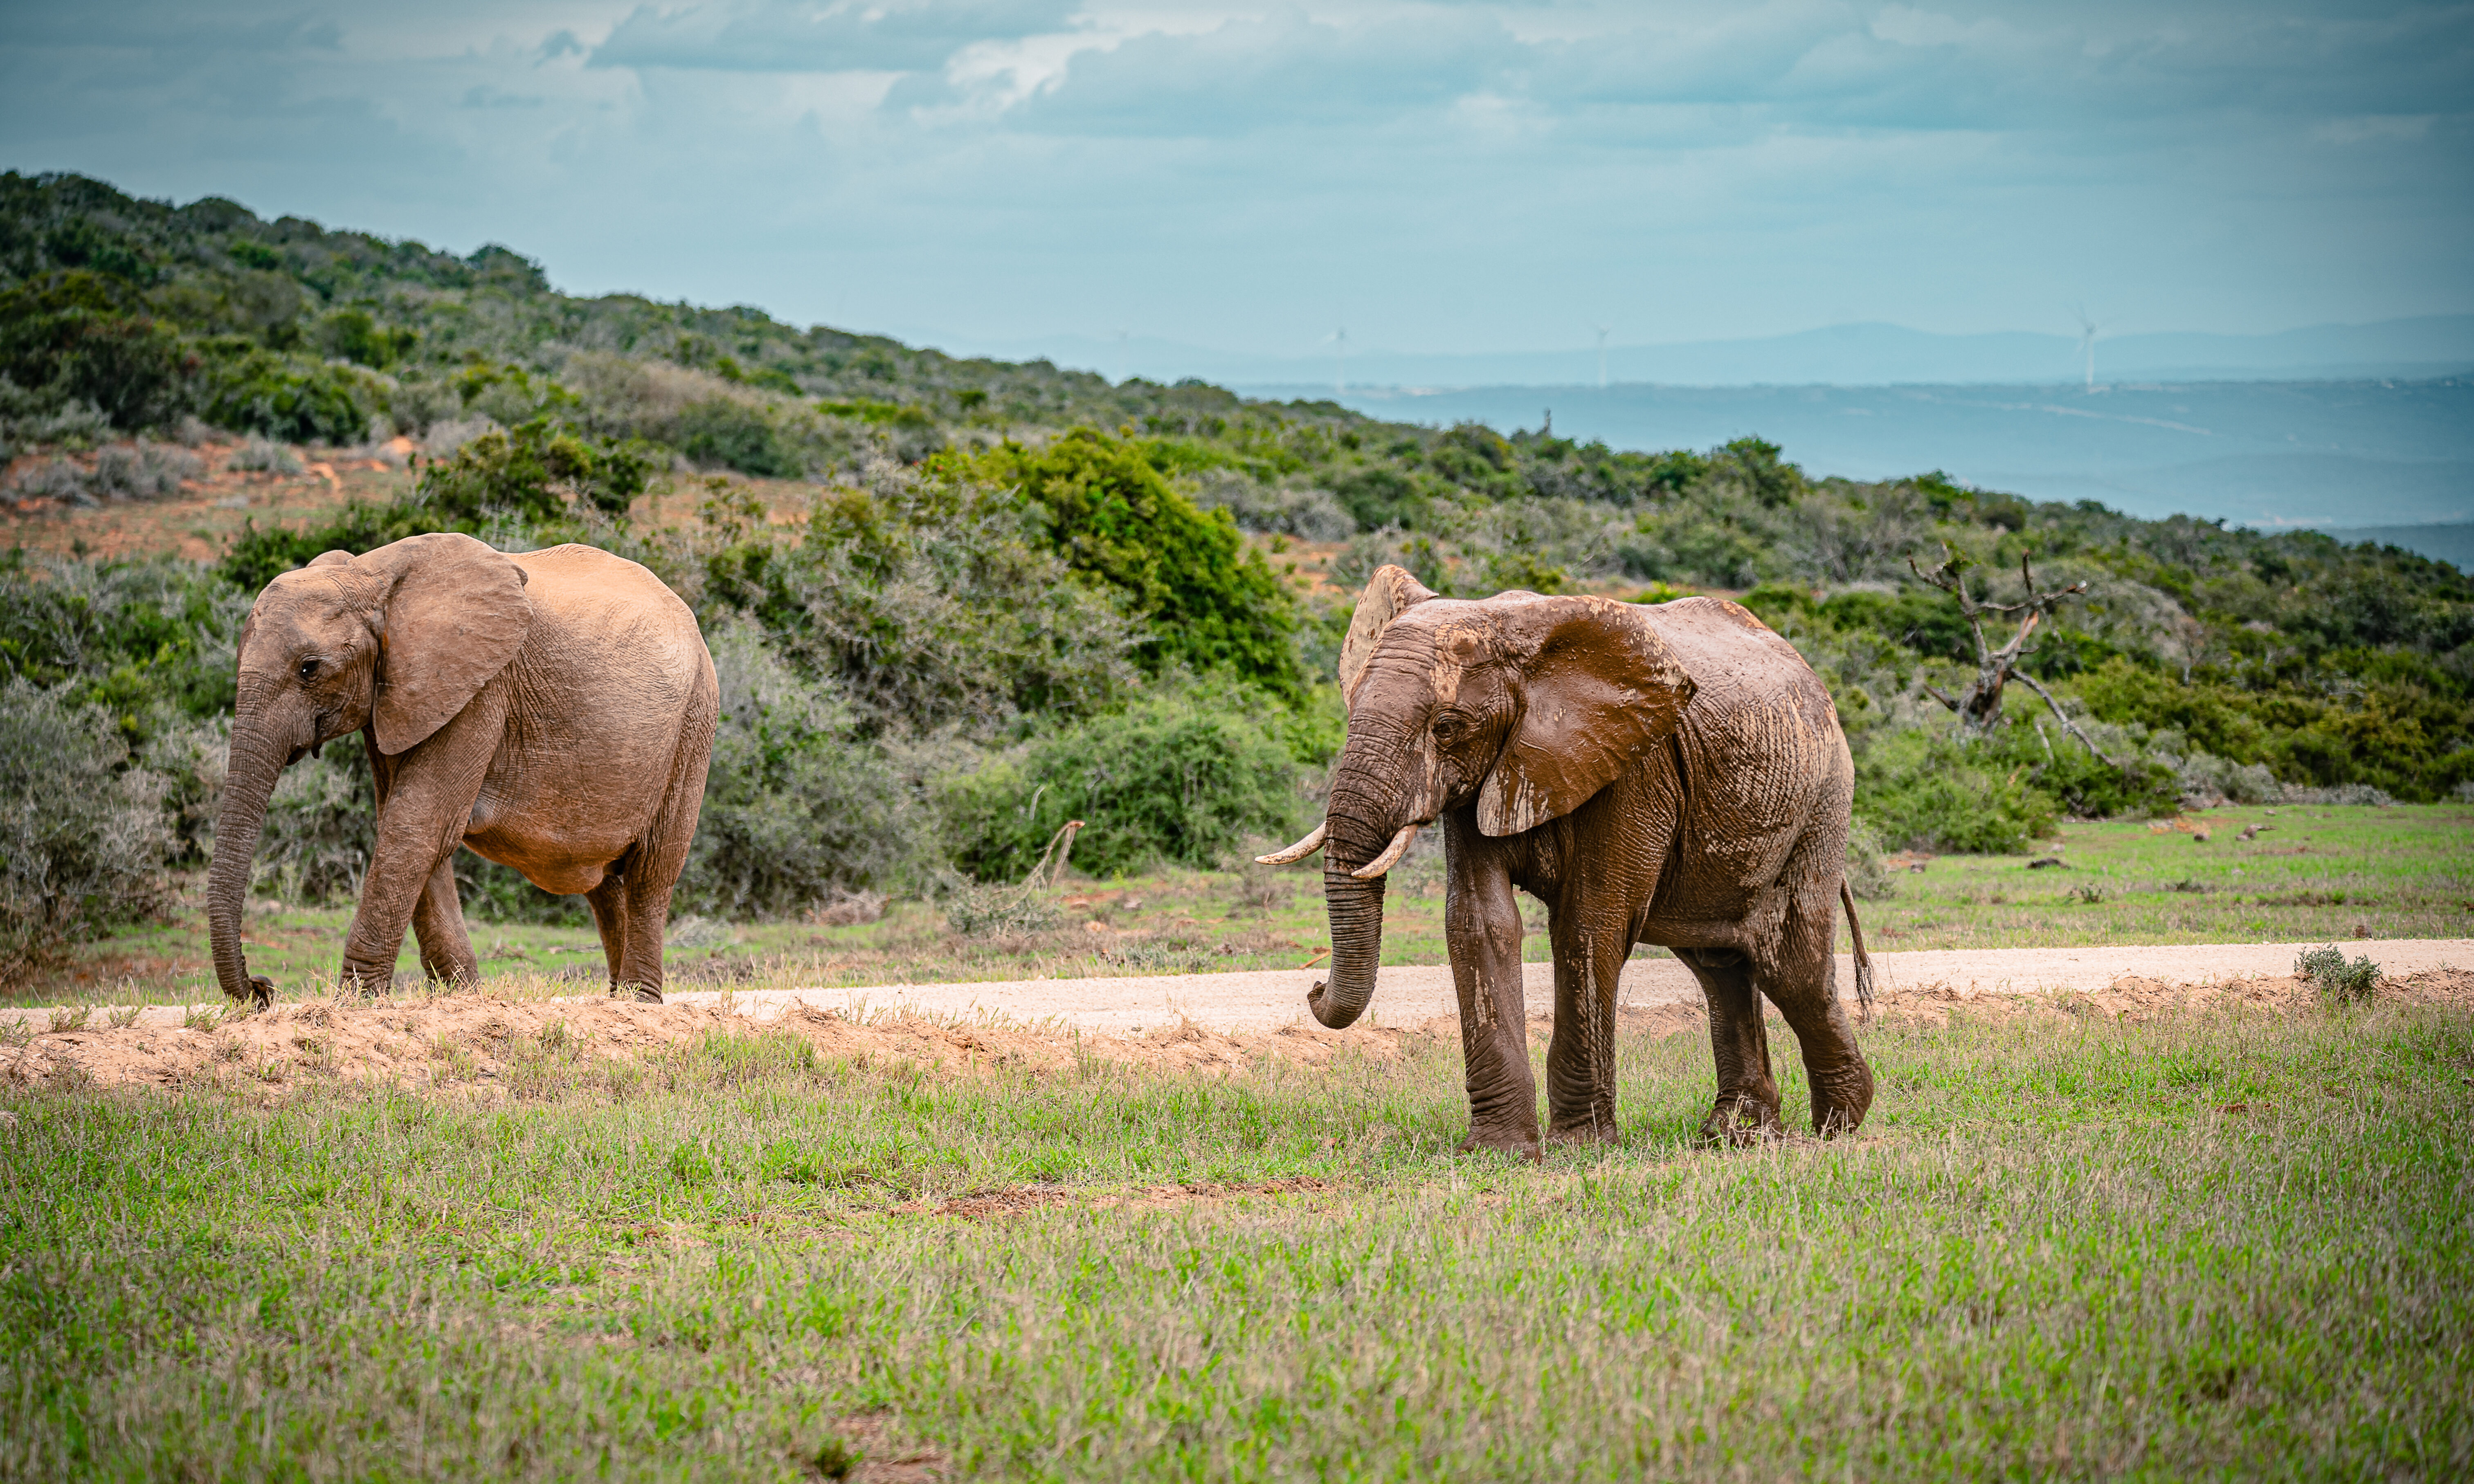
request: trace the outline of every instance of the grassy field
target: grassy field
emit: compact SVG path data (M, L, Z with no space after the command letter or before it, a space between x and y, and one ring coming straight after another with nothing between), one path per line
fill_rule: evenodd
M718 1035L643 1064L593 1061L547 1034L499 1102L335 1082L270 1103L244 1077L173 1095L0 1087L0 1478L1366 1478L2462 1477L2474 1464L2474 1010L2394 998L2366 1009L2192 1015L2143 1025L2102 1017L1974 1015L1867 1033L1883 1091L1860 1137L1722 1154L1687 1143L1712 1089L1704 1038L1626 1039L1620 1148L1550 1151L1542 1169L1450 1153L1465 1119L1456 1045L1412 1039L1403 1056L1313 1068L1271 1060L1221 1078L1103 1064L936 1076L899 1063L838 1063L780 1033Z
M1886 949L2474 936L2474 807L2441 806L2229 808L2172 822L2065 824L2056 867L2030 870L2025 857L1942 857L1896 874L1897 896L1862 904L1870 945ZM669 953L669 972L687 984L858 984L1298 968L1328 945L1317 862L1284 872L1182 873L1121 881L1073 883L1060 899L1058 924L1038 932L965 939L946 931L941 912L924 903L897 903L882 922L833 928L798 922L708 927ZM128 930L90 947L61 971L22 984L2 1002L181 1002L214 996L204 917L192 906L166 922ZM334 973L351 911L258 903L250 921L252 966L294 993ZM474 922L472 934L486 973L570 973L589 985L603 982L601 951L591 927ZM1395 873L1387 903L1386 963L1443 963L1441 853L1422 850ZM399 971L417 975L418 960L408 937ZM1524 945L1533 960L1547 956L1541 931ZM2250 824L2274 826L2249 842L2236 838ZM1533 924L1543 926L1543 907L1522 898ZM2211 832L2203 844L2187 831L2199 825Z

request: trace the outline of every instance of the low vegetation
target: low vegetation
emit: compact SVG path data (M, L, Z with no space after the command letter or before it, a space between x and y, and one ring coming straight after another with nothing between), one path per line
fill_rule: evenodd
M1025 1478L1352 1477L2460 1476L2473 1466L2473 1173L2461 1129L2474 1034L2464 1002L2385 995L2363 1004L2279 1016L2237 1008L2148 1018L1968 1008L1867 1033L1882 1093L1861 1137L1711 1153L1689 1142L1713 1089L1703 1037L1623 1035L1620 1146L1549 1152L1543 1169L1450 1152L1466 1114L1455 1045L1413 1037L1319 1066L1273 1056L1198 1074L1089 1056L956 1066L823 1055L793 1035L709 1035L631 1063L592 1057L565 1022L492 1021L497 1079L477 1084L443 1038L426 1058L451 1090L421 1091L322 1077L317 1025L300 1021L287 1095L267 1099L246 1053L176 1093L0 1088L0 1473L11 1477L382 1476L816 1478L872 1468Z
M1342 725L1331 671L1355 586L1388 560L1446 593L1591 591L1652 602L1697 589L1734 594L1799 646L1832 688L1859 767L1858 816L1884 850L2020 853L2067 820L2145 819L2209 804L2441 802L2474 788L2474 588L2457 569L2398 551L2024 500L1928 474L1873 484L1813 478L1757 437L1703 451L1628 452L1535 431L1386 424L1337 407L978 360L727 310L553 293L535 264L495 246L464 258L207 200L174 208L77 177L0 175L0 438L12 521L76 524L85 507L174 500L197 482L207 437L250 437L229 459L273 479L366 458L406 467L386 495L244 527L210 562L12 552L0 563L0 770L35 778L56 764L42 737L95 736L41 807L13 817L12 872L44 898L11 926L0 979L16 984L159 901L206 857L239 617L263 582L327 549L362 550L419 531L464 530L511 549L584 540L645 562L696 608L731 694L683 909L738 922L782 921L861 893L933 904L970 879L1009 880L1068 817L1085 821L1077 859L1105 874L1235 866L1249 836L1281 834L1311 818ZM270 823L260 889L301 907L353 891L369 842L366 776L350 742L298 766ZM1938 702L1982 670L1976 634L1910 559L2001 603L2026 557L2048 588L2085 587L2012 659L2030 695L1957 728ZM485 922L578 923L581 910L474 860L466 897ZM153 800L154 826L123 827L133 800Z

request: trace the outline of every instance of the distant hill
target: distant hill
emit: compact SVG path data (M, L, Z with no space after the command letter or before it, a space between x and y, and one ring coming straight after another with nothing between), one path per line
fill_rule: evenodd
M2077 337L2025 332L1939 334L1880 323L1856 323L1765 338L1610 346L1604 362L1608 381L1682 386L1968 384L2058 385L2085 380ZM1045 357L1119 378L1136 374L1163 381L1196 375L1249 391L1277 387L1441 389L1508 386L1596 386L1599 352L1579 336L1570 347L1486 354L1413 353L1365 347L1337 359L1328 351L1284 355L1232 353L1153 338L1060 336L1035 340L952 342L988 354ZM2403 319L2361 325L2331 324L2253 336L2170 332L2100 337L2097 347L2097 376L2100 382L2427 378L2474 371L2474 314Z

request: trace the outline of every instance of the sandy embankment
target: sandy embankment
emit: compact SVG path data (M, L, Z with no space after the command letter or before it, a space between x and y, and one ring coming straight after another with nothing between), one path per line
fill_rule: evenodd
M347 1003L310 999L205 1025L178 1007L152 1007L122 1027L98 1011L74 1023L45 1008L0 1013L22 1045L0 1045L0 1079L25 1085L243 1085L271 1094L340 1077L506 1095L542 1074L546 1057L568 1065L653 1056L719 1029L774 1028L801 1037L827 1057L904 1060L959 1071L997 1066L1064 1066L1083 1058L1176 1068L1231 1068L1267 1056L1319 1064L1337 1054L1394 1057L1415 1039L1457 1040L1457 1013L1446 967L1386 968L1370 1013L1347 1032L1320 1028L1303 1012L1313 970L674 994L664 1006L614 1002L598 995L514 1000L473 993ZM2141 1019L2228 1001L2277 1012L2316 1003L2313 992L2291 976L2303 944L1906 952L1875 955L1883 1022L1939 1022L1953 1013L2052 1015L2055 1005ZM2474 1003L2474 939L2376 941L2345 945L2384 966L2384 997ZM1621 1030L1657 1037L1701 1027L1701 993L1686 969L1670 958L1628 964L1619 992ZM1526 998L1533 1030L1551 1028L1552 968L1527 965ZM1852 964L1839 959L1842 995L1852 990Z

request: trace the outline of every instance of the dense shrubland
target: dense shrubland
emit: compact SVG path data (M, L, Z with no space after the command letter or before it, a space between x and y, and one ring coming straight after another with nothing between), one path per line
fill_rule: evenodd
M532 263L496 247L465 258L207 201L174 209L75 178L0 176L0 436L15 491L83 500L159 497L192 475L206 427L255 436L238 459L298 466L290 445L411 438L424 460L413 491L391 506L352 505L318 531L251 530L215 564L0 560L0 770L53 782L9 815L14 957L152 905L167 873L204 861L238 624L256 586L327 548L362 550L424 530L466 530L509 549L582 539L647 563L697 609L724 682L724 723L682 908L715 916L785 914L857 891L939 893L964 877L1017 878L1066 819L1086 823L1073 858L1092 871L1220 863L1303 824L1341 730L1329 677L1350 588L1388 560L1449 595L1591 590L1654 601L1694 589L1733 591L1801 649L1831 686L1859 763L1859 813L1881 847L2013 851L2067 815L2119 815L2303 788L2425 801L2474 788L2474 586L2452 567L2400 552L2025 500L1926 476L1876 484L1812 478L1758 438L1701 452L1625 452L1537 432L1382 424L1328 403L1249 403L1225 391L965 359L732 309L557 295ZM2047 626L2022 665L2070 714L2080 739L2031 694L2012 693L1999 726L1962 738L1932 696L1975 670L1975 640L1953 603L1909 569L1949 550L2005 601L2025 555L2050 584L2089 586ZM352 743L298 765L269 816L265 889L329 898L354 890L369 833L367 776ZM467 898L482 916L577 916L577 907L468 857ZM726 471L814 485L805 522L780 527ZM1337 594L1307 602L1264 557L1320 541ZM687 526L643 519L648 493L697 515Z

